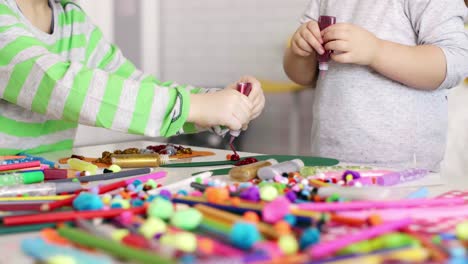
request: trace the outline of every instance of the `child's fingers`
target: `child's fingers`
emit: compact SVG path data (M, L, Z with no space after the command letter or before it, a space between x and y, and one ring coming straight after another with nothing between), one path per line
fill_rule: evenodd
M325 51L323 47L319 42L312 32L308 31L310 30L306 30L301 32L301 36L307 43L310 47L314 49L317 53L322 54L325 52Z
M326 44L325 47L326 50L330 50L342 52L348 52L352 49L351 48L348 41L340 40L334 40L336 41L331 41Z
M311 55L311 51L310 52L303 49L298 45L298 40L297 42L296 40L292 42L291 49L294 53L298 55L303 57L307 57ZM303 39L304 43L306 42ZM311 48L310 48L309 46L310 50L312 50Z
M313 34L320 44L322 44L324 43L323 40L319 26L317 22L313 21L312 21L307 24L307 29Z
M353 63L352 56L353 55L349 52L344 52L346 53L335 54L331 54L331 59L336 62L341 63L345 63L343 64L349 63Z
M240 130L242 128L242 124L240 120L236 117L234 113L232 113L231 117L227 119L225 124L223 124L229 128L229 129L234 130Z
M332 26L327 28L322 32L323 41L324 39L325 43L335 40L347 40L349 36L349 30L344 26L335 26L337 27Z

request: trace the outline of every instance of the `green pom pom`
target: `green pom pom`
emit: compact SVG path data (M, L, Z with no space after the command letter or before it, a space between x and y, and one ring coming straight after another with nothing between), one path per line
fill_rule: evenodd
M164 220L167 220L173 215L174 211L173 206L171 202L163 198L159 197L156 197L150 204L147 211L148 215L149 216L155 218L160 218Z
M190 253L195 252L195 251L197 247L197 239L195 235L191 233L183 232L172 235L165 235L160 238L160 242L161 244L171 246L182 251Z
M108 169L115 173L118 172L120 172L122 170L120 166L113 164L115 165L111 165Z
M129 230L125 229L120 229L113 231L111 234L111 238L116 241L120 241L126 236L129 234Z
M167 226L165 222L158 218L148 218L147 221L140 226L139 231L142 235L148 239L152 239L155 235L159 234L164 233L167 231Z
M273 201L279 195L278 191L274 186L270 185L265 185L260 188L260 196L263 201Z
M299 246L297 241L295 237L291 235L284 235L286 236L281 236L278 241L278 245L282 252L287 255L291 255L297 253L299 249Z
M157 183L152 179L148 180L145 184L145 185L149 186L154 189L155 188L157 187Z
M71 257L67 256L57 255L58 256L54 256L48 259L47 259L46 263L49 264L74 264L77 262Z
M459 239L462 240L468 241L468 221L465 221L457 225L456 230L456 234Z
M171 219L171 224L181 229L188 230L192 230L198 227L200 224L202 220L202 215L198 210L192 208L185 210L176 212Z

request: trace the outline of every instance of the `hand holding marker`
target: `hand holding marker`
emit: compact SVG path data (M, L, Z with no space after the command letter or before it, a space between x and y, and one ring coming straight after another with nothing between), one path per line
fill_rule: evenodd
M230 141L230 146L232 150L235 153L231 156L231 160L236 161L240 159L239 155L238 155L236 150L233 144L234 140L240 135L241 131L242 130L231 130L230 133L231 136ZM238 83L237 86L237 90L241 93L247 96L249 96L251 91L252 91L252 84L250 83Z

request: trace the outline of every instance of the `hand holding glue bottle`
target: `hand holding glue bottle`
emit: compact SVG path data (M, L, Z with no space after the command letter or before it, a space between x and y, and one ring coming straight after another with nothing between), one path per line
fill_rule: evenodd
M231 130L230 133L231 136L229 141L230 145L231 148L234 153L231 157L231 160L239 160L240 158L233 144L234 140L240 135L241 131L242 130ZM247 96L249 96L252 90L252 84L247 82L242 82L237 84L237 91Z

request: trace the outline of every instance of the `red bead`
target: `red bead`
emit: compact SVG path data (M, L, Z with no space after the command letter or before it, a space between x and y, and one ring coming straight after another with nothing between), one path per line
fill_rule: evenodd
M332 183L336 184L337 183L337 179L336 178L332 178Z
M239 161L240 160L240 156L237 154L232 154L230 159L232 160L230 161Z

